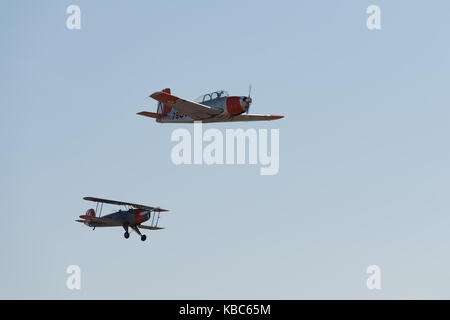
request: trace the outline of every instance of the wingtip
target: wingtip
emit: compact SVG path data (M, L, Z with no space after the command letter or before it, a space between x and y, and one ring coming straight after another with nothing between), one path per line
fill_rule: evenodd
M161 91L157 91L149 95L149 97L155 99L155 96L157 96L163 92Z
M180 99L178 97L165 92L158 91L150 95L150 97L162 103L172 105L176 103L176 101Z
M284 118L284 116L282 115L271 115L270 118L271 120L275 120Z

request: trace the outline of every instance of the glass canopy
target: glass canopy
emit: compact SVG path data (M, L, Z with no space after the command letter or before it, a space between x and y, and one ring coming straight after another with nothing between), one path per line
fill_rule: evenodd
M219 90L214 92L202 95L196 99L195 98L195 102L201 103L223 97L227 97L229 96L227 92L223 90Z

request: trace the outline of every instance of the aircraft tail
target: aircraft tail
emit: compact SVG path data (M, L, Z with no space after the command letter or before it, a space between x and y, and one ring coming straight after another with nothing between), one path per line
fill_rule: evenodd
M158 102L157 113L159 115L164 116L171 112L172 109L173 108L168 105L161 102ZM171 94L171 90L170 88L166 88L161 91L168 94Z
M96 217L96 213L95 210L91 208L92 209L88 209L86 213L87 216Z
M171 88L166 88L162 90L163 94L159 91L152 94L150 97L158 101L157 104L157 108L156 113L154 112L143 111L136 114L156 119L157 122L169 123L190 123L194 121L191 118L181 113L174 108L170 105L166 104L165 101L172 101L170 100L160 99L160 96L171 96ZM180 98L174 97L178 100Z

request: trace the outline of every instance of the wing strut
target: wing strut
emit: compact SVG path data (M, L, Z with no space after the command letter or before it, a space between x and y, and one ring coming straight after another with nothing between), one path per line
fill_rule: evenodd
M99 217L101 217L103 207L103 203L102 202L100 206ZM95 212L98 212L99 202L96 202L96 207Z
M159 226L158 225L158 224L160 217L160 212L158 212L158 215L155 227Z

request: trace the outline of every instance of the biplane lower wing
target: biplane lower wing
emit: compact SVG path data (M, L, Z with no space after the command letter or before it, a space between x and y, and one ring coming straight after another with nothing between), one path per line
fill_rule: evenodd
M222 113L221 110L214 109L204 105L198 103L183 99L164 92L156 92L149 96L158 101L168 105L174 108L178 111L190 117L195 120L202 120L214 117Z
M165 228L153 226L139 225L137 227L142 229L155 230L160 230Z

